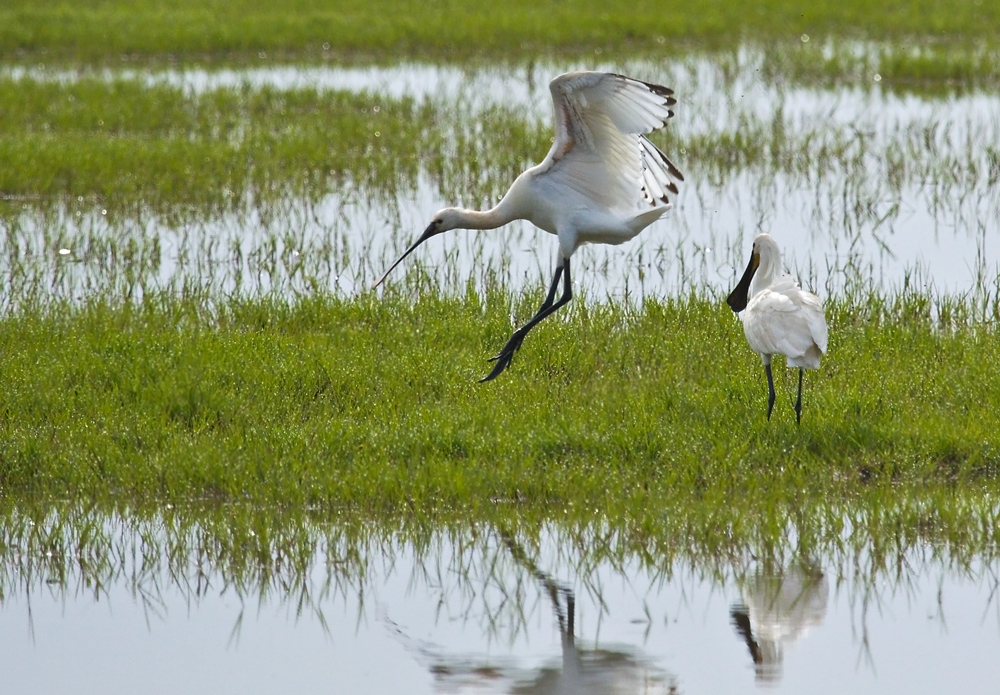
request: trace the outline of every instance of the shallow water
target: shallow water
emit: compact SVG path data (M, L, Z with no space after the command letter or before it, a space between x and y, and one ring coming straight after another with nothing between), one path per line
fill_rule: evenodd
M783 549L770 564L750 558L710 561L708 565L656 558L650 564L630 555L599 558L553 527L536 544L492 527L435 533L418 544L389 536L370 544L322 544L322 531L305 543L318 548L305 565L295 565L295 548L272 547L267 563L228 566L210 543L194 552L166 536L159 522L139 528L119 518L103 522L112 539L108 555L70 548L64 563L26 548L4 554L0 634L5 689L20 693L83 692L213 692L582 693L825 692L992 693L1000 673L1000 604L997 560L952 561L938 549L917 541L887 564L866 552L804 556Z
M771 232L785 249L785 265L814 290L829 294L862 284L886 291L910 284L952 294L992 291L1000 272L1000 166L995 150L1000 138L1000 97L993 93L971 92L933 96L888 91L882 84L820 88L767 79L763 53L743 50L722 56L692 56L661 63L629 62L602 66L672 85L679 96L676 117L667 125L676 149L668 152L687 176L673 212L622 247L584 248L574 263L576 283L586 296L596 299L669 295L693 287L724 295L742 267L752 238L760 229ZM468 195L425 174L387 199L357 186L313 201L288 200L262 210L253 205L224 215L183 221L150 213L140 219L117 219L75 203L42 215L25 203L22 212L2 221L7 233L0 238L0 265L12 291L21 280L62 296L79 296L134 275L151 288L202 284L225 291L302 293L323 289L346 294L360 293L420 233L437 208L452 204L480 205ZM94 73L8 68L9 77L68 81L85 75L177 85L194 92L220 88L339 89L452 103L470 123L482 109L503 106L530 120L550 121L547 79L579 65L545 64L468 67L407 64L391 67L268 67L240 69L110 70ZM392 278L421 263L444 289L462 289L469 277L482 285L500 278L515 287L545 288L554 264L556 240L523 222L483 234L458 231L424 245ZM749 130L769 134L776 128L801 150L784 164L765 162L734 167L690 157L682 143L709 136ZM100 257L101 242L131 240L150 253L136 269Z

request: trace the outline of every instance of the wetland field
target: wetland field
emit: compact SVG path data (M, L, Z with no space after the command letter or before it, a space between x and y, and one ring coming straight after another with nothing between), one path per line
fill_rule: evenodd
M1000 670L1000 182L1000 4L993 2L838 3L806 9L780 0L757 3L505 3L503 11L465 3L78 2L71 4L11 1L0 8L0 576L0 665L13 692L659 692L993 692ZM572 69L612 70L673 88L675 117L652 138L685 175L674 209L629 244L583 247L574 257L574 301L530 333L508 372L479 384L510 332L534 314L553 272L557 240L521 221L491 232L453 231L422 245L375 291L369 287L445 205L489 208L552 144L550 78ZM766 378L726 300L760 230L777 238L787 270L824 299L831 339L820 369L806 373L801 426L792 409L796 374L777 358L775 415L766 421Z

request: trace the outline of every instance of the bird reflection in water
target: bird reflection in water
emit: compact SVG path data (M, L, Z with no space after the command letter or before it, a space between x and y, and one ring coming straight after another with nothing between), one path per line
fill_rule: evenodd
M575 595L572 589L558 582L549 574L540 568L512 536L501 532L501 540L519 567L530 571L551 603L560 634L561 660L555 659L538 667L528 667L517 663L515 659L447 654L432 645L411 641L397 624L390 625L400 639L406 642L433 675L435 691L447 693L482 692L506 692L517 695L678 695L676 678L655 665L652 660L628 645L590 649L578 646L575 635Z
M746 576L739 584L742 601L733 605L730 612L732 623L745 642L755 665L757 683L775 683L781 679L785 649L806 634L812 627L820 624L826 614L829 591L828 579L817 565L803 563L784 569L770 570L760 569Z

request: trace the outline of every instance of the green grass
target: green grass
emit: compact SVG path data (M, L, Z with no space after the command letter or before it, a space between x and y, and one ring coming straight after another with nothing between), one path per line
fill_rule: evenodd
M28 65L110 65L246 64L353 62L394 63L402 59L462 63L472 60L519 62L559 57L585 61L618 62L639 56L655 61L676 61L681 54L705 51L722 60L740 46L754 46L768 53L763 73L812 82L845 81L867 85L878 72L885 87L932 89L994 84L1000 77L1000 12L993 3L978 0L866 3L861 0L812 6L781 0L744 4L723 0L691 6L680 2L643 2L505 3L503 8L450 1L414 4L389 0L362 3L301 0L290 3L210 3L186 1L129 3L92 0L69 5L55 0L17 0L0 7L0 62Z
M79 197L135 216L142 211L197 207L200 215L241 207L249 197L263 205L277 196L318 195L351 183L380 191L402 178L412 180L416 177L418 134L434 114L409 100L385 100L375 94L328 91L233 88L189 96L183 89L162 85L148 87L135 80L104 81L88 77L67 85L26 79L0 79L0 157L11 165L0 170L0 189L7 197L39 204ZM381 138L393 142L393 157L385 156Z
M924 0L873 4L858 0L805 6L785 0L770 0L748 4L717 0L693 6L680 2L579 2L569 3L513 1L500 7L447 0L427 4L380 0L370 2L303 0L285 3L233 2L118 2L90 0L69 4L55 0L13 0L0 11L0 59L117 62L122 58L199 59L224 57L255 58L261 53L314 60L326 57L414 58L523 57L562 52L625 51L654 52L681 47L730 45L747 40L752 42L797 41L803 33L818 41L840 37L904 43L916 38L959 45L978 40L994 42L1000 30L1000 9L991 2Z
M95 206L135 218L151 212L176 214L193 211L198 220L250 206L267 209L280 199L299 198L315 201L332 192L359 191L363 198L393 199L415 187L421 166L448 191L463 190L473 181L472 196L506 187L527 164L540 161L549 146L550 127L513 110L492 107L472 119L468 111L428 100L394 99L371 92L356 93L332 90L223 87L196 94L164 84L150 86L133 79L104 80L89 76L67 83L27 78L0 78L0 156L7 165L0 170L0 194L15 204L0 212L16 214L23 205L42 209L71 200L75 208L90 210Z
M103 79L85 76L67 83L27 77L0 79L0 192L7 204L0 207L0 217L16 215L25 206L42 209L69 201L76 210L102 209L136 219L151 211L202 220L251 206L266 211L289 197L316 201L331 193L355 192L367 199L394 199L413 192L422 169L438 187L441 199L474 205L499 198L520 171L543 158L551 142L551 125L513 106L476 109L468 103L453 104L333 90L221 87L198 93L164 84L147 85L135 79ZM730 115L725 124L706 133L679 104L677 117L655 137L693 181L706 180L717 186L735 174L755 167L757 181L765 187L779 172L805 182L847 179L835 189L847 188L874 200L897 200L903 187L933 183L936 196L950 199L1000 181L1000 154L996 125L973 119L965 133L961 118L942 124L936 111L887 133L882 125L865 119L853 128L831 128L823 119L797 120L780 109L769 115L757 115L735 96L716 105Z
M1000 459L1000 342L992 328L998 317L940 328L930 316L931 302L903 295L893 306L871 297L860 303L830 302L831 347L821 370L807 375L803 423L797 428L791 406L794 373L778 368L778 402L771 423L764 420L766 388L758 358L748 349L737 321L720 302L690 296L639 307L581 304L532 333L510 372L491 385L476 383L511 330L510 309L523 321L538 298L470 294L460 298L390 296L349 300L319 297L288 303L276 299L203 302L151 297L135 306L113 306L99 299L18 312L0 323L0 487L5 495L52 496L141 504L211 500L293 508L354 509L395 515L413 509L462 510L474 515L505 499L548 511L584 506L615 516L652 515L679 499L724 506L732 495L752 495L788 504L801 496L848 495L866 488L939 484L995 487Z

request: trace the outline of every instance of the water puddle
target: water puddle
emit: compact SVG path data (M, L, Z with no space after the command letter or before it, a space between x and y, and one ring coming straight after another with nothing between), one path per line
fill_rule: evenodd
M905 284L939 293L989 295L1000 277L1000 222L994 221L995 196L944 201L931 211L922 191L908 188L900 198L870 199L864 209L849 206L830 189L817 194L780 175L764 186L746 172L723 190L695 182L674 210L633 241L618 247L584 246L573 259L578 294L594 301L666 297L692 288L725 295L741 273L752 237L763 228L781 240L784 264L809 287L827 296L857 286L892 292ZM273 205L266 219L253 209L178 225L153 215L143 220L108 220L100 212L76 213L66 209L40 216L28 212L15 219L0 242L0 266L6 299L47 295L78 299L101 293L124 296L195 286L213 293L283 294L292 297L324 290L347 296L360 295L419 234L443 201L435 184L422 177L414 191L387 205L334 194L314 203L292 199ZM515 222L500 230L481 232L458 230L428 242L390 277L397 282L418 268L444 291L462 291L470 279L479 289L499 281L514 289L547 287L559 249L555 238L524 222Z
M952 560L939 548L920 542L880 557L868 550L813 553L781 551L770 561L741 556L700 561L625 553L601 556L594 548L613 539L598 531L586 537L592 547L554 527L531 539L490 527L435 533L418 541L386 536L365 544L323 539L327 531L313 529L305 540L307 562L277 541L254 561L236 562L213 541L187 548L159 522L142 526L113 517L103 523L111 543L106 555L68 546L65 558L8 548L4 557L0 633L5 686L13 693L133 692L139 682L144 692L219 692L595 693L809 692L884 693L991 692L1000 674L1000 608L997 559Z
M821 87L797 85L769 78L765 54L744 48L731 54L588 66L627 72L674 86L680 102L669 128L673 157L687 177L673 212L622 248L584 248L576 265L578 289L588 298L665 296L694 287L724 294L744 264L750 240L760 229L773 233L786 251L786 265L814 290L830 294L861 284L884 292L908 283L942 293L984 295L995 288L1000 270L1000 155L1000 96L978 91L933 96L893 91L874 81L870 86ZM313 200L290 199L182 221L152 212L125 220L74 203L40 214L30 203L0 219L0 266L8 296L22 286L71 298L102 288L202 285L227 291L299 293L326 290L350 295L364 291L386 265L420 233L436 210L452 203L478 207L502 194L506 184L487 190L461 184L462 176L434 177L425 166L415 179L393 184L389 197L358 182ZM555 74L584 65L534 63L525 65L457 67L416 64L392 66L265 67L240 69L107 70L94 72L55 71L41 67L4 69L5 78L69 81L86 77L174 85L196 95L218 88L348 90L455 106L457 123L475 133L478 113L501 107L533 124L551 121L547 81ZM555 240L524 222L483 234L458 231L427 244L401 271L420 263L444 289L463 290L469 278L482 285L502 279L515 289L547 287L556 251ZM725 143L735 137L760 138L771 155L741 163L739 151L728 152ZM142 260L129 268L114 245L132 242ZM392 143L385 143L385 156L392 157Z

